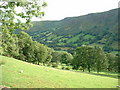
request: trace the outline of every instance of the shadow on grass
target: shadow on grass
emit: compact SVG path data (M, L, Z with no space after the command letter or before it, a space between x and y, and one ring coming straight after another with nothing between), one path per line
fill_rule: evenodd
M110 75L98 73L88 72L76 71L74 72L78 72L83 73L94 75L101 76L109 77L113 78L120 79L120 75L119 74L117 75Z

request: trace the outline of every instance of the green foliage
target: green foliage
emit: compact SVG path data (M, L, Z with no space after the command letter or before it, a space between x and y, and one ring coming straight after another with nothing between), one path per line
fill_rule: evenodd
M60 65L62 66L61 69L64 70L72 70L72 66L69 66L65 64Z
M110 53L108 53L106 54L108 61L108 71L118 72L118 64L119 66L118 61L118 56L116 56Z
M19 52L20 54L18 58L22 60L26 60L24 61L28 60L31 60L30 56L31 58L33 54L34 55L32 52L33 50L33 42L31 38L27 33L23 32L21 32L21 33L17 35L19 39L18 44L19 48Z
M1 41L1 45L2 49L1 54L7 56L13 57L17 57L19 54L18 41L18 39L16 35L8 32L4 33L3 31Z
M3 29L1 30L5 32L8 31L13 32L14 30L19 29L25 30L32 26L31 21L32 17L39 17L44 16L44 11L43 13L42 8L46 6L47 4L45 2L41 2L38 0L30 0L32 1L25 0L27 1L22 0L21 2L13 1L15 2L11 1L12 2L8 1L9 2L5 1L1 1L0 6L0 17L1 15L0 20L1 23L0 28ZM17 8L16 10L17 6L18 8L22 8L21 12L17 12ZM23 20L24 22L24 23L22 22Z
M52 56L53 55L51 55L54 50L44 45L32 40L32 39L28 34L24 32L20 32L19 34L10 34L9 32L7 33L3 33L2 36L2 42L1 46L2 48L2 52L1 50L2 55L7 56L13 57L21 60L29 62L38 64L41 63L47 63L51 62Z
M53 51L53 50L44 45L37 42L34 42L35 48L34 53L35 51L35 57L38 62L38 66L40 62L41 63L49 63L51 61L52 57L52 55L51 55Z
M96 70L98 73L102 70L106 70L107 68L108 61L105 53L102 49L103 48L97 47L95 47L95 49L94 53L96 53L94 55L95 59L94 57L95 61L94 66Z
M52 63L52 67L57 68L58 67L58 63Z
M23 52L21 54L23 55L20 55L25 57L24 61L25 60L28 60L28 62L33 62L33 63L37 62L37 64L42 63L49 63L51 60L52 56L51 55L53 51L53 50L44 45L32 40L30 36L26 33L24 32L20 32L22 33L18 34L19 40L20 50L21 48L20 52Z
M106 56L104 52L101 48L97 47L87 46L83 45L83 46L77 48L75 54L74 53L74 58L72 62L75 69L79 69L80 65L82 67L83 71L87 68L90 73L91 70L95 70L93 69L97 70L98 73L101 69L102 70L106 68L107 59Z
M73 58L73 57L70 53L63 51L56 51L52 53L52 58L51 62L62 63L67 64L71 63L71 62Z

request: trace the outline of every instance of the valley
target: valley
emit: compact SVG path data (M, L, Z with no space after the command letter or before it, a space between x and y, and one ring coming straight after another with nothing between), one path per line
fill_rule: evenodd
M114 9L109 11L100 13L94 13L82 16L74 17L69 17L59 21L39 21L33 22L33 26L30 30L26 31L28 34L32 36L33 40L37 41L57 50L63 50L73 53L75 48L80 46L82 45L99 46L103 48L105 50L103 51L114 53L112 54L117 54L118 50L118 21L117 23L118 16L117 18L118 13L118 9Z

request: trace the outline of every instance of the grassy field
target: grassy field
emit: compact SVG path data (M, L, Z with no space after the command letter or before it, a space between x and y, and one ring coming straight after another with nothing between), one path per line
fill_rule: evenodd
M81 35L85 35L82 33L78 35L77 35L74 37L67 40L67 43L74 42L78 40Z
M118 83L118 79L104 76L88 74L86 73L74 72L72 71L60 70L48 67L40 66L28 63L18 60L15 59L2 56L1 56L3 65L2 63L0 66L2 67L2 85L3 85L14 88L48 88L115 88Z

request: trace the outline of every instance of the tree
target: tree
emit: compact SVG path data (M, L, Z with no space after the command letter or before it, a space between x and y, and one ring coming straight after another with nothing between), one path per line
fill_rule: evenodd
M63 51L65 52L62 52L61 58L60 62L65 64L69 64L67 65L71 64L73 57L70 53Z
M103 48L97 47L95 47L94 55L95 57L95 61L94 66L96 69L98 74L101 70L106 70L107 68L108 61L105 53L102 49Z
M18 44L18 39L16 35L15 34L11 34L8 32L4 33L2 33L1 44L1 55L9 56L12 57L16 58L19 54L19 50L18 46L17 42Z
M47 55L45 60L44 63L49 64L51 62L52 58L52 54L54 51L52 48L46 47L47 51Z
M106 54L108 61L108 71L110 71L117 72L118 70L118 64L119 66L118 62L119 64L118 60L118 56L116 56L110 53L108 53Z
M102 68L106 65L104 64L106 60L106 58L104 52L101 48L98 47L86 46L85 45L77 48L75 54L74 53L73 65L75 69L79 69L80 65L82 67L83 71L87 68L89 72L92 70L96 69L98 73L101 69L104 69Z
M50 62L61 63L66 64L70 64L73 58L73 56L69 53L65 51L54 51L52 54L52 61Z
M76 54L75 52L74 58L73 65L77 67L77 69L81 66L83 70L83 72L86 67L90 73L91 69L93 66L94 61L93 56L93 49L94 51L93 47L87 46L80 46L82 47L78 47L76 50Z
M1 1L0 2L0 24L1 22L0 27L1 28L3 33L3 31L5 32L7 31L12 32L17 29L25 30L32 26L31 21L32 17L40 17L44 16L44 12L41 10L46 6L47 6L46 2L43 2L39 0L21 0L20 2L14 1L15 2L8 0L8 3L7 0L3 0ZM17 12L16 8L20 8L22 9L21 12Z
M84 71L85 67L86 69L86 64L83 62L85 61L82 55L83 53L84 55L83 51L81 54L81 50L78 49L80 48L77 48L75 54L72 56L74 57L72 62L73 68L73 69L77 69L75 70L79 69L80 65L82 68L84 73Z
M21 32L21 33L17 35L19 40L18 42L19 50L19 57L18 58L25 61L35 63L39 65L39 63L49 63L50 62L52 57L51 52L52 54L52 49L47 47L47 46L44 45L32 40L32 39L27 33L23 32Z
M54 51L52 54L52 61L50 62L54 62L59 63L61 59L61 53L60 55L59 51Z
M108 71L113 71L114 69L115 60L115 56L113 54L109 53L106 54L108 61Z
M120 56L116 56L115 60L116 62L115 61L116 70L115 68L116 72L120 73Z
M35 60L33 59L34 55L33 52L34 54L34 46L32 38L26 33L22 31L23 32L21 32L17 35L18 39L19 53L18 59L25 60L23 61L34 62L31 60Z

